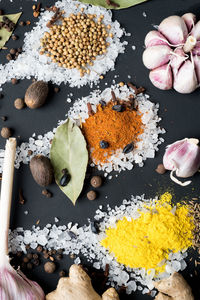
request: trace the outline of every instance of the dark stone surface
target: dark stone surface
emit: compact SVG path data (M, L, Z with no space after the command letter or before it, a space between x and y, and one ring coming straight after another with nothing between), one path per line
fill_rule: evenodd
M33 180L28 166L22 165L20 169L15 172L15 176L11 222L11 227L22 226L28 229L39 220L41 228L48 223L53 223L56 215L60 220L60 224L64 224L70 221L77 222L82 225L87 222L87 218L93 218L95 211L100 204L105 205L109 203L112 206L119 205L124 198L129 198L131 194L136 195L145 194L149 198L168 190L174 192L177 202L184 198L188 199L199 196L200 175L196 174L191 185L184 188L177 186L169 180L169 174L159 175L154 170L162 160L162 156L166 145L179 139L187 137L200 138L199 124L200 100L200 89L189 95L182 95L172 91L161 91L152 86L148 78L149 71L143 66L141 58L144 47L144 38L148 31L152 30L152 24L158 24L167 16L175 14L181 15L187 12L193 12L200 16L200 5L198 0L152 0L137 6L119 11L113 12L113 20L118 20L127 32L131 32L132 36L126 38L129 42L125 54L121 54L117 59L115 71L108 73L99 85L101 89L105 89L105 83L111 84L115 74L120 76L116 81L129 81L127 75L131 75L133 83L145 87L152 100L160 104L159 115L163 118L161 125L168 131L164 136L165 140L155 158L147 160L143 168L136 167L131 171L122 172L118 177L111 180L105 179L104 185L98 189L99 198L92 202L86 199L86 193L89 189L89 183L86 182L83 192L75 207L54 184L48 188L55 195L49 199L42 195L42 189ZM54 85L50 85L50 92L47 103L39 109L35 110L25 109L17 111L14 107L14 100L18 97L23 98L26 89L30 84L32 80L24 80L15 85L8 83L3 86L4 97L0 100L0 117L7 116L8 120L4 122L0 120L0 127L7 126L13 128L19 143L26 141L32 133L42 134L52 129L59 119L64 119L65 115L71 104L66 103L66 95L71 92L74 94L73 99L88 95L91 90L88 86L79 89L61 85L61 90L57 94L53 92ZM7 44L8 50L0 50L0 63L6 63L6 56L11 48L22 47L24 33L31 30L37 20L32 17L32 6L36 2L28 1L16 1L12 3L7 0L2 0L0 4L0 8L7 13L14 13L19 11L19 7L23 7L23 14L20 20L24 21L31 20L31 26L17 27L14 33L20 37L17 41L10 40ZM38 281L47 292L55 289L59 274L46 274L40 266L31 271L31 277ZM197 272L198 276L194 276L194 263L189 261L189 265L183 274L192 286L197 300L200 298L199 277L199 268ZM152 298L138 293L131 296L124 296L120 299L148 300ZM73 261L66 257L60 264L60 270L67 270ZM18 202L18 191L21 186L26 203L22 206ZM54 4L52 0L42 1L42 6ZM3 148L5 141L0 137L0 147ZM136 45L136 51L132 50L131 45ZM25 210L29 211L28 215L23 214ZM147 15L146 19L143 15L144 11ZM191 252L191 256L195 256L195 252ZM93 169L93 173L99 173Z

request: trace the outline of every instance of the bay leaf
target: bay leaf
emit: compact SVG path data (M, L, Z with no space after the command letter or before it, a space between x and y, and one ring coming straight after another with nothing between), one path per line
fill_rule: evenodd
M2 49L11 36L13 31L9 32L4 28L0 29L0 49ZM22 13L21 11L20 13L12 14L5 15L0 16L0 22L4 21L3 20L3 17L5 16L9 18L12 22L16 24L18 21Z
M53 139L50 154L50 159L54 169L54 174L56 182L59 187L67 196L71 200L74 205L82 190L84 182L88 161L88 154L86 142L84 137L79 127L75 124L68 118L67 121L63 124L57 128L55 135ZM63 187L59 185L60 180L62 176L62 170L66 168L67 169L71 177L70 181L67 185Z
M149 0L114 0L112 1L119 5L119 7L117 7L109 6L106 2L106 0L78 0L81 2L94 5L97 6L101 6L108 9L122 9L130 7L144 2Z

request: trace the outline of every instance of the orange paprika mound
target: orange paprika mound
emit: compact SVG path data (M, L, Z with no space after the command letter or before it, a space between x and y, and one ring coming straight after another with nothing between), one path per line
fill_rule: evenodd
M90 154L92 161L96 164L101 164L106 163L111 156L116 153L117 150L122 149L127 145L133 142L136 149L136 143L140 140L138 136L144 132L144 127L142 121L142 116L139 112L126 107L123 112L119 112L112 110L113 103L111 100L107 105L103 107L99 104L97 107L97 112L92 115L82 123L82 131L86 139L89 148ZM109 143L109 147L106 149L102 149L99 142L103 140Z

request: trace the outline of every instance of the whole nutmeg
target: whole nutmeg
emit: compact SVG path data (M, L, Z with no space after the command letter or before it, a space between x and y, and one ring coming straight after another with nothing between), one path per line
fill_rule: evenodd
M20 98L18 98L14 101L14 105L16 109L21 110L24 106L24 100Z
M163 164L158 164L157 168L154 170L159 174L163 174L167 171L166 170Z
M46 273L50 273L49 274L54 272L56 268L56 266L54 262L46 262L44 265L44 269Z
M40 81L36 81L29 86L25 94L25 102L28 107L32 109L38 108L42 106L45 102L48 94L49 88L48 90L48 85L46 82Z
M12 136L12 130L11 129L7 127L3 127L1 130L1 136L6 139L7 139Z
M99 176L94 176L92 177L90 182L93 187L96 188L100 187L102 184L102 178Z
M47 186L51 184L53 180L53 168L51 164L50 159L42 155L37 155L33 157L30 162L30 169L33 177L36 182L41 186Z
M95 200L97 195L96 196L96 192L91 190L91 191L88 192L87 195L88 200L92 200L91 201Z

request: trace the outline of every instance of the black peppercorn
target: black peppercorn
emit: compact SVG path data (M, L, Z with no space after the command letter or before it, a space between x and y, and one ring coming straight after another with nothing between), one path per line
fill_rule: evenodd
M38 252L42 252L43 251L43 247L39 245L36 249Z
M100 140L100 144L99 142L101 148L103 149L107 149L109 147L109 143L107 141L103 140L101 142Z
M32 253L28 253L27 256L27 257L30 261L33 257Z
M28 263L29 261L28 257L26 255L23 259L24 264L25 263Z
M31 270L33 268L33 264L29 262L28 264L27 262L27 269Z
M114 105L112 108L112 110L119 112L123 112L125 109L126 108L122 105L118 104L119 105Z
M17 40L18 38L18 36L14 34L12 36L12 40Z
M126 154L130 153L134 148L134 147L133 143L131 143L127 145L123 148L123 153Z
M10 53L6 55L6 59L9 61L12 60L12 57Z
M33 259L38 259L38 254L34 253L33 255Z
M10 49L10 54L12 54L12 55L16 54L17 50L13 48Z
M65 186L68 184L71 178L70 174L69 174L67 169L63 169L62 171L63 175L60 180L60 186L64 187Z

